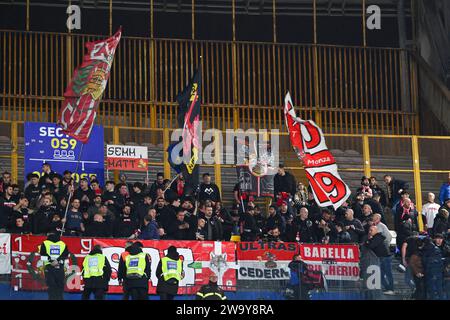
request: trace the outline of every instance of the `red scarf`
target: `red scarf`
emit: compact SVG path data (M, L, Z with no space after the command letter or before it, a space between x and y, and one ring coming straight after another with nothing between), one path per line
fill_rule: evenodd
M178 196L182 196L184 191L184 181L179 179L177 181L177 192Z
M411 208L408 209L404 208L403 207L403 212L401 218L402 221L405 215L408 215L409 217Z

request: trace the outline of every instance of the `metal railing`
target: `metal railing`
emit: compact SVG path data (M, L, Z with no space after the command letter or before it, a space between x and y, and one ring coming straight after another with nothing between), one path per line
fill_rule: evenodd
M325 134L328 146L335 157L342 177L350 186L352 190L358 188L361 175L375 176L382 181L382 176L389 173L410 183L411 193L415 199L417 208L422 207L422 197L428 192L438 192L441 184L447 180L447 176L450 171L450 164L446 150L450 150L450 137L438 136L351 134ZM149 169L151 175L162 168L167 178L172 177L170 165L167 160L167 148L171 142L170 135L172 130L167 127L154 129L129 127L111 126L104 126L105 143L123 144L132 142L137 145L144 143L150 146L159 155L150 160ZM0 136L7 137L8 142L0 142L0 144L7 144L0 155L4 168L10 170L14 181L23 181L24 175L19 169L19 164L23 166L23 139L24 133L22 121L10 121L0 120L1 125ZM279 132L280 158L295 176L306 183L303 167L292 150L287 133ZM221 187L222 193L231 194L235 181L229 178L235 174L232 164L227 164L216 163L202 166L214 170L214 178L217 185ZM217 148L219 156L224 157L222 148ZM216 134L223 134L223 142L227 139L222 131ZM227 172L227 178L223 181L222 176Z
M202 59L203 88L202 93L202 119L208 126L220 129L256 127L261 128L281 128L284 122L282 105L285 93L289 90L294 98L294 103L300 107L300 116L307 119L313 119L328 133L418 134L416 63L410 52L392 48L349 47L326 45L264 43L229 41L208 41L123 37L117 50L108 85L99 108L99 122L104 125L158 128L167 126L171 128L176 127L176 96L184 87ZM3 84L0 88L0 119L19 121L55 121L66 87L75 67L81 63L86 42L102 38L101 36L59 33L10 31L0 29L0 78ZM402 98L400 93L404 87L410 88L410 99ZM401 77L404 68L408 76L406 80Z

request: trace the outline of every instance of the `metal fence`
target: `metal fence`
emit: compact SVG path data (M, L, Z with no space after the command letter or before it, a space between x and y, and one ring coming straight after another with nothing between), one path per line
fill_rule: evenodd
M284 121L283 108L273 108L282 105L285 93L289 90L294 98L294 103L300 107L300 117L314 120L328 133L418 134L418 91L415 59L408 51L392 48L348 47L327 45L187 40L123 37L117 50L109 81L98 110L98 120L102 125L157 128L176 127L176 96L184 87L202 58L202 119L209 128L281 128ZM75 67L81 63L86 42L100 39L101 36L75 34L0 30L0 105L6 107L0 110L0 119L6 120L55 122L64 91ZM410 94L404 98L400 93L407 89Z
M380 182L385 173L407 181L410 185L411 196L415 199L416 206L420 209L422 205L422 200L428 192L438 193L442 183L446 181L450 170L449 154L450 146L450 137L441 136L381 135L361 134L325 134L328 146L336 160L342 177L354 191L359 186L361 175L376 176ZM149 149L149 170L151 179L156 172L163 170L167 178L174 176L167 159L167 148L171 142L170 137L172 130L166 127L157 129L111 126L104 126L105 143L146 145ZM13 181L22 182L24 178L23 165L24 148L23 139L24 133L22 121L6 121L0 120L0 165L2 169L12 171ZM223 164L226 151L219 147L217 155L223 162L201 166L201 172L207 171L211 172L216 183L227 201L231 200L232 190L236 182L236 174L234 166L230 164ZM293 174L300 180L307 183L303 168L290 146L288 134L279 132L280 159ZM145 173L130 173L132 180L142 181L145 177ZM225 133L217 132L225 141ZM204 141L204 147L212 141ZM113 176L118 178L118 172ZM382 187L385 183L379 182Z

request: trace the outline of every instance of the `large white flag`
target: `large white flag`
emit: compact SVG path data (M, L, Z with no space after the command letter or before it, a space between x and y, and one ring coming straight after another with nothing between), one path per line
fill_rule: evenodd
M286 125L288 129L292 146L300 159L304 164L306 174L316 201L320 207L332 206L336 209L344 203L351 194L350 189L340 177L334 157L327 148L322 130L312 120L303 120L297 117L293 106L289 92L285 96L285 109L284 109Z

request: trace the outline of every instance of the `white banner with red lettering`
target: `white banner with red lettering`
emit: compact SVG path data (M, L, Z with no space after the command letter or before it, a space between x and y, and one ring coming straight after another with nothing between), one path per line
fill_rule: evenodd
M4 233L0 233L0 274L10 274L11 272L11 259L10 240L10 234Z
M148 148L140 146L118 145L107 145L106 153L107 159L107 169L110 170L138 171L146 172L148 169Z
M358 245L348 244L344 244L334 245L330 244L326 245L322 244L300 244L300 254L304 262L310 267L315 270L323 272L326 280L345 280L358 281L360 272L359 261L359 249Z
M331 153L327 148L322 130L312 120L303 120L297 117L289 93L286 94L285 101L285 109L284 109L286 125L288 129L292 146L298 157L304 164L305 172L311 187L315 200L320 207L332 206L336 209L344 203L352 193L339 174L335 159Z

